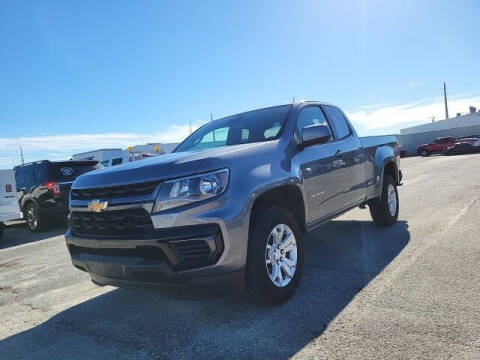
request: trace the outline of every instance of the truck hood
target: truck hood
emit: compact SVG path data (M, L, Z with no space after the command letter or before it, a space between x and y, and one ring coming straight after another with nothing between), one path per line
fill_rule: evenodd
M251 144L245 144L220 147L201 151L173 153L150 158L108 168L92 171L78 177L72 185L72 189L80 189L105 187L169 179L192 175L198 172L204 172L221 168L225 166L222 162L222 159L229 159L234 154L241 157L244 155L249 157L251 148L263 147L266 143L253 143ZM213 165L201 166L206 163ZM207 159L214 160L206 162Z

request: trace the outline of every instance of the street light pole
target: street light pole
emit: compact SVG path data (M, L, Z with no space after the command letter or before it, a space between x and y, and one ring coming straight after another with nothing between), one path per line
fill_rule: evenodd
M449 117L448 108L447 99L446 88L446 84L444 81L443 85L444 89L444 96L445 110L445 114L447 120Z

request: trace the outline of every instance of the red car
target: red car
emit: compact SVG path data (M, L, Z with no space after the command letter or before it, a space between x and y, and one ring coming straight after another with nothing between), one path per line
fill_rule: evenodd
M428 144L419 145L416 150L418 155L419 154L423 156L428 156L434 153L442 153L445 149L454 145L457 141L458 140L454 137L441 137L443 138L438 138L436 139L432 142Z

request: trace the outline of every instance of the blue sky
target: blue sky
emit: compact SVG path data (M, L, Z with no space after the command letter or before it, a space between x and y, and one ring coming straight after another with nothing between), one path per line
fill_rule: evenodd
M188 122L196 125L208 120L211 112L217 117L255 108L287 102L293 98L322 100L334 103L345 109L362 135L395 132L406 125L429 121L429 117L443 118L442 83L447 81L452 113L467 111L467 104L480 106L480 80L479 76L480 46L480 1L384 1L380 0L328 1L18 1L0 2L0 167L10 167L19 161L18 146L22 144L27 160L67 158L74 152L111 146L123 147L148 141L178 141L188 133Z

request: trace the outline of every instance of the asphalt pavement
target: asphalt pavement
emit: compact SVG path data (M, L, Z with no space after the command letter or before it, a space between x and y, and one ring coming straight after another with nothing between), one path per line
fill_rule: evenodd
M420 359L480 359L480 155L446 156L401 159L405 183L400 189L400 214L398 223L390 228L377 227L372 223L368 210L356 209L321 227L307 236L307 256L301 287L290 302L280 307L271 308L255 305L244 299L230 298L211 300L181 300L153 292L125 290L112 287L98 287L90 282L89 276L71 265L63 237L65 229L61 226L41 234L30 234L21 221L9 224L0 246L0 359L218 359L222 358L375 359L415 358Z

